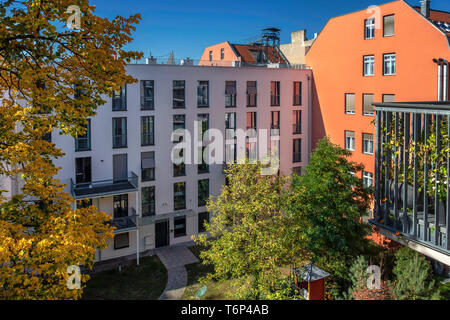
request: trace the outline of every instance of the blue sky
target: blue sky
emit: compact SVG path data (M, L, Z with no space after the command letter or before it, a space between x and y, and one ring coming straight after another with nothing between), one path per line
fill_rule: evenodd
M329 18L339 15L366 8L371 5L383 4L391 1L385 0L280 0L275 1L263 0L233 0L223 1L187 0L183 1L151 0L91 0L97 7L96 13L101 16L111 18L117 15L128 16L135 13L141 13L142 19L134 35L134 41L128 48L143 51L146 57L151 52L153 56L166 56L173 50L176 58L189 57L195 59L200 59L204 47L227 40L233 43L247 43L249 39L259 36L263 28L270 27L277 27L281 29L281 43L290 43L290 32L307 28L308 36L312 37L315 32L319 33ZM432 0L431 5L432 9L450 11L450 0ZM419 5L420 0L408 0L411 5Z

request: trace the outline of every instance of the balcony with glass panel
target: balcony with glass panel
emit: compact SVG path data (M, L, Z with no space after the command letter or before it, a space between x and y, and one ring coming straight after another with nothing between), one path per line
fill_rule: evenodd
M79 200L103 197L110 196L132 192L138 191L138 176L132 171L129 176L125 178L121 179L111 179L99 181L95 181L82 183L74 183L73 179L71 179L71 193L75 200Z

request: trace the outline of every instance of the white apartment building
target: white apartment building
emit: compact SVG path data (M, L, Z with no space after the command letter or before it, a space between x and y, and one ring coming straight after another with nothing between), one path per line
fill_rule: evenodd
M113 224L117 229L107 248L97 252L97 262L145 252L152 249L191 241L191 236L204 232L203 223L211 218L205 207L206 198L219 195L225 182L223 162L207 165L190 164L174 166L171 157L175 144L172 140L173 129L185 129L194 135L194 121L202 119L203 129L217 129L224 133L226 129L256 129L279 130L280 171L288 176L294 169L298 172L309 162L311 127L311 70L253 67L239 68L144 64L127 65L127 72L139 81L123 88L98 109L98 114L89 121L88 133L83 137L75 138L52 133L52 140L66 155L56 160L55 165L62 168L57 176L77 201L77 206L84 206L84 199L97 207L99 211L114 214ZM231 149L227 149L225 157L236 157ZM251 139L248 149L253 150L254 146Z

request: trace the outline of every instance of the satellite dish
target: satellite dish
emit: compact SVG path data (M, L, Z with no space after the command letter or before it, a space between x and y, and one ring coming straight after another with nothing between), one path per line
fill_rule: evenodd
M200 299L206 294L207 288L208 287L204 286L202 287L197 291L195 295L197 299Z

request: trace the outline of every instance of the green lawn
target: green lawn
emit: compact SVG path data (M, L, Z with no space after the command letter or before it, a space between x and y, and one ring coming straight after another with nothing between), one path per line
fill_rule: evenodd
M183 298L185 300L196 300L195 294L204 284L199 283L199 279L209 273L213 271L210 266L204 266L201 262L185 266L187 270L188 276L188 284L184 293ZM214 281L210 281L205 284L207 288L206 294L200 299L205 300L227 300L228 298L225 293L234 291L229 281L227 281L220 283ZM198 246L188 248L201 260L199 257L202 248Z
M83 300L154 300L158 299L164 290L167 283L167 271L157 256L141 258L139 267L135 263L127 267L123 267L121 273L117 270L107 271L93 275L88 282L83 294Z

